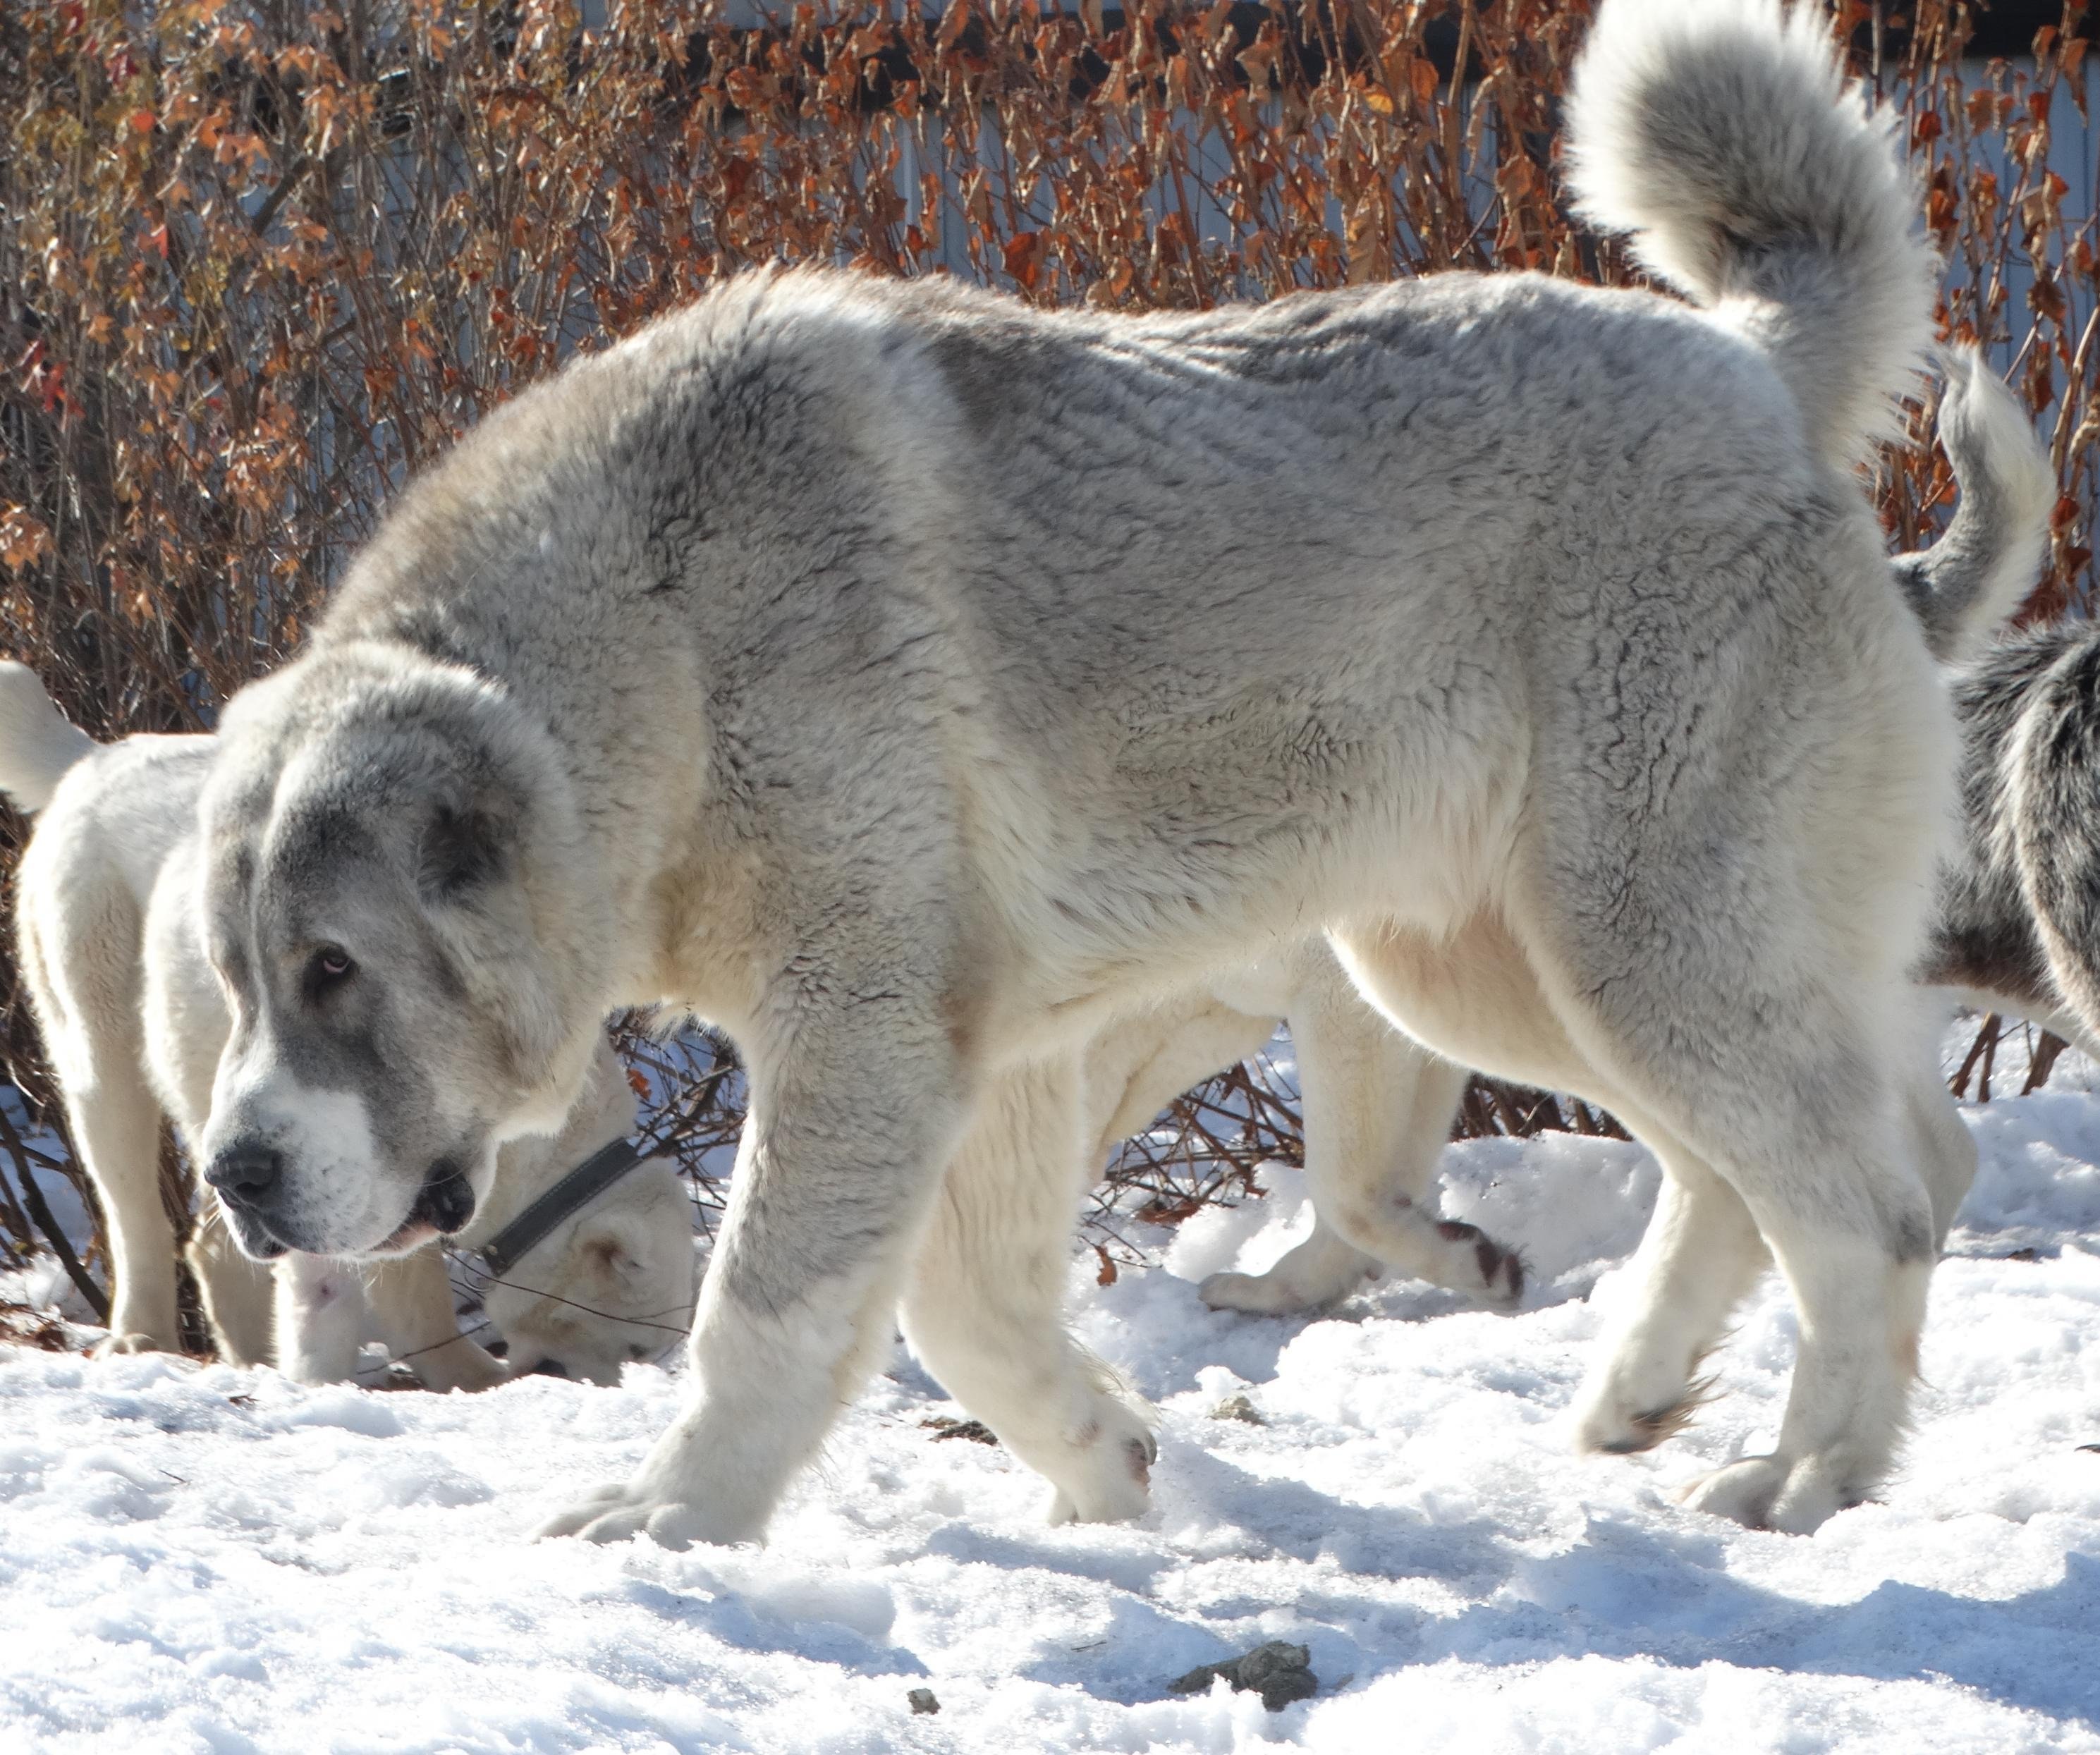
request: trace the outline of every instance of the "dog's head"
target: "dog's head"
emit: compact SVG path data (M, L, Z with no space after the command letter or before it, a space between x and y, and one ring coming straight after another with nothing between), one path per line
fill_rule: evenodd
M497 1148L506 1139L558 1129L588 1070L605 1006L606 904L583 852L571 783L550 736L499 690L470 673L392 646L353 644L311 655L232 703L200 813L205 854L201 910L209 953L233 1014L200 1153L242 1246L252 1254L390 1255L465 1226L487 1188Z
M487 1314L507 1341L506 1362L514 1376L541 1373L602 1384L617 1383L626 1363L663 1357L682 1343L691 1321L697 1278L690 1206L682 1181L668 1162L654 1158L640 1165L576 1218L562 1226L483 1293Z

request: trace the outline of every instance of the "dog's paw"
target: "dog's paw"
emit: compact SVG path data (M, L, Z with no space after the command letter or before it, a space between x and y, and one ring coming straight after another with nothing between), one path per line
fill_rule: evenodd
M1655 1349L1631 1348L1620 1352L1592 1375L1578 1399L1573 1426L1576 1447L1582 1451L1615 1455L1635 1454L1651 1449L1684 1430L1717 1393L1714 1376L1691 1377L1682 1367L1681 1356L1658 1356Z
M1516 1250L1506 1248L1483 1237L1476 1246L1476 1258L1482 1278L1472 1294L1481 1307L1496 1314L1512 1315L1520 1309L1526 1285L1526 1271L1522 1256Z
M1047 1521L1052 1523L1130 1522L1143 1515L1149 1506L1149 1468L1157 1458L1157 1442L1148 1426L1105 1435L1096 1450L1098 1466L1088 1471L1087 1478L1057 1485ZM1133 1422L1138 1419L1133 1409L1128 1411Z
M1214 1273L1200 1282L1197 1290L1199 1299L1212 1310L1264 1315L1293 1315L1317 1307L1316 1301L1282 1276L1273 1272L1257 1276L1232 1272Z
M91 1357L100 1358L158 1352L180 1353L179 1343L143 1333L112 1334L95 1344L91 1350Z
M666 1549L682 1551L699 1542L728 1543L742 1538L739 1535L714 1531L701 1507L682 1502L664 1501L630 1484L600 1487L582 1501L547 1521L536 1533L541 1538L574 1536L598 1545L618 1543L642 1534Z
M1829 1485L1811 1458L1789 1465L1778 1456L1746 1457L1688 1483L1678 1494L1679 1501L1689 1508L1726 1518L1750 1528L1796 1534L1811 1534L1842 1507L1844 1501Z
M1610 1399L1603 1399L1589 1407L1577 1420L1576 1430L1577 1448L1586 1452L1612 1455L1637 1454L1650 1450L1686 1429L1710 1396L1710 1385L1705 1382L1689 1386L1681 1396L1663 1406L1630 1409Z
M426 1389L437 1394L457 1391L470 1393L483 1391L510 1381L510 1374L504 1365L475 1343L463 1338L412 1357L408 1363Z
M1295 1315L1317 1311L1338 1302L1380 1276L1380 1261L1347 1245L1330 1232L1317 1229L1314 1235L1283 1255L1268 1271L1259 1276L1227 1272L1211 1275L1198 1285L1198 1295L1211 1308L1264 1315Z
M1515 1310L1521 1300L1526 1278L1520 1254L1499 1242L1469 1222L1449 1219L1433 1221L1436 1244L1427 1275L1434 1282L1470 1296L1485 1307L1505 1312Z

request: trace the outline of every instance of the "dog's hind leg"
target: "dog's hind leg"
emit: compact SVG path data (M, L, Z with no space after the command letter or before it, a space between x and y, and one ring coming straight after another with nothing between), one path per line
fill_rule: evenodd
M139 920L136 903L104 878L92 888L66 895L62 906L37 896L24 905L20 945L51 1055L63 1091L73 1145L99 1199L110 1248L114 1281L108 1336L98 1352L179 1352L176 1237L159 1188L161 1109L146 1082L138 1006Z
M1685 1503L1751 1525L1805 1533L1842 1508L1861 1501L1878 1485L1890 1466L1916 1374L1934 1249L1931 1202L1917 1178L1890 1174L1867 1130L1789 1129L1758 1149L1738 1146L1728 1166L1793 1293L1800 1314L1800 1341L1785 1413L1773 1453L1742 1459L1687 1487ZM1803 1202L1789 1184L1813 1154L1832 1169L1830 1200Z
M1872 1489L1888 1468L1915 1364L1933 1241L1933 1202L1907 1158L1889 1158L1882 1135L1895 1132L1894 1066L1868 1060L1860 1047L1874 1012L1849 1008L1804 973L1779 1003L1773 993L1788 947L1760 947L1752 919L1740 915L1725 932L1681 935L1678 946L1734 950L1740 963L1696 971L1657 969L1618 948L1607 982L1573 978L1562 961L1568 941L1537 930L1529 946L1490 915L1440 944L1410 933L1357 934L1341 946L1359 984L1399 1020L1453 1055L1528 1083L1576 1091L1608 1106L1664 1158L1670 1187L1638 1259L1635 1294L1583 1398L1577 1431L1586 1443L1616 1450L1641 1448L1672 1431L1696 1404L1692 1374L1764 1260L1760 1240L1789 1281L1802 1312L1802 1346L1778 1448L1696 1483L1689 1502L1749 1523L1806 1531ZM1843 951L1799 958L1806 969L1842 970Z
M1088 1158L1096 1170L1125 1138L1149 1125L1176 1096L1216 1071L1259 1053L1281 1021L1277 1013L1240 1009L1248 1000L1236 994L1238 1004L1210 998L1185 999L1117 1021L1102 1030L1084 1051L1085 1107L1096 1141ZM1218 1273L1203 1281L1198 1294L1212 1307L1278 1315L1318 1307L1347 1294L1379 1271L1382 1263L1352 1246L1328 1222L1316 1197L1314 1232L1262 1276ZM1392 1034L1351 993L1343 997L1374 1030ZM1321 946L1316 950L1332 981L1343 982L1331 955ZM1363 1100L1377 1111L1382 1100L1375 1091ZM1339 1097L1333 1087L1322 1083L1321 1089ZM1306 1050L1297 1051L1302 1072Z
M1616 1454L1646 1450L1687 1425L1704 1397L1695 1377L1700 1361L1721 1337L1729 1314L1770 1263L1770 1256L1748 1208L1736 1191L1707 1164L1653 1126L1621 1114L1659 1157L1665 1172L1657 1207L1627 1271L1635 1284L1604 1339L1575 1410L1577 1441L1586 1449Z
M244 1367L270 1364L275 1360L273 1272L269 1265L245 1255L234 1241L214 1197L201 1202L186 1252L222 1360Z
M1019 1458L1052 1483L1052 1522L1132 1519L1145 1510L1154 1442L1145 1406L1110 1368L1072 1338L1063 1322L1074 1210L1090 1174L1076 1056L1068 1055L998 1078L948 1167L938 1204L912 1270L902 1309L907 1340L942 1386Z
M1721 1336L1727 1316L1769 1259L1742 1200L1701 1161L1608 1085L1558 1020L1527 955L1498 916L1488 912L1442 938L1404 930L1357 932L1337 942L1361 989L1393 1016L1454 1055L1541 1087L1580 1090L1612 1109L1661 1156L1665 1175L1658 1207L1630 1268L1637 1289L1605 1347L1605 1364L1595 1372L1576 1426L1585 1447L1620 1453L1646 1449L1682 1427L1699 1404L1692 1378L1698 1361Z
M1943 1248L1948 1230L1974 1180L1979 1161L1977 1144L1937 1069L1928 1058L1923 1075L1910 1080L1904 1095L1904 1109L1915 1153L1931 1200L1935 1250Z
M1306 1172L1317 1215L1314 1233L1261 1277L1220 1273L1203 1282L1199 1294L1212 1307L1278 1312L1316 1307L1345 1294L1383 1268L1457 1290L1501 1309L1514 1308L1524 1286L1520 1259L1468 1224L1440 1218L1434 1192L1436 1168L1469 1074L1467 1069L1430 1052L1396 1030L1356 992L1323 945L1316 953L1328 977L1304 982L1293 999L1290 1022L1303 1096Z
M1686 1502L1751 1525L1805 1532L1874 1490L1890 1466L1917 1364L1936 1233L1934 1202L1915 1161L1916 1130L1903 1124L1904 1092L1930 1069L1908 1032L1893 1026L1909 995L1888 955L1877 969L1872 937L1824 941L1817 911L1800 906L1780 927L1765 926L1741 897L1727 921L1703 927L1691 884L1643 896L1644 868L1671 883L1667 861L1633 862L1621 886L1626 917L1675 922L1669 935L1618 931L1608 947L1584 945L1576 922L1548 931L1542 907L1528 946L1554 1008L1589 1059L1623 1095L1619 1107L1638 1131L1644 1117L1667 1158L1679 1185L1702 1189L1689 1206L1674 1198L1658 1219L1688 1229L1688 1244L1658 1243L1643 1294L1665 1299L1682 1290L1715 1316L1745 1285L1754 1259L1743 1224L1718 1190L1701 1184L1690 1166L1695 1158L1732 1187L1792 1290L1800 1315L1799 1351L1776 1450L1721 1469L1687 1489ZM1608 1359L1588 1400L1592 1440L1625 1435L1644 1413L1657 1392L1639 1370L1662 1356L1653 1343ZM1701 1338L1666 1308L1636 1310L1625 1334L1678 1336L1667 1375ZM1709 1287L1670 1269L1719 1251Z

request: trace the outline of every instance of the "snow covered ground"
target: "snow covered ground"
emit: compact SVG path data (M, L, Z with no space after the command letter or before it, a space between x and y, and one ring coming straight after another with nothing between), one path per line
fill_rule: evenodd
M1812 1539L1751 1533L1678 1509L1672 1486L1770 1437L1793 1344L1791 1308L1767 1285L1718 1361L1723 1396L1688 1435L1645 1458L1580 1459L1568 1451L1564 1415L1656 1181L1638 1148L1572 1137L1454 1147L1449 1206L1526 1249L1535 1272L1525 1313L1496 1319L1418 1286L1379 1287L1323 1320L1278 1322L1204 1311L1192 1282L1224 1264L1266 1265L1308 1219L1289 1171L1268 1201L1199 1216L1162 1246L1163 1266L1077 1295L1084 1333L1162 1408L1155 1510L1138 1528L1047 1528L1044 1488L996 1448L937 1436L924 1422L960 1412L905 1357L849 1415L761 1550L667 1552L530 1541L528 1531L581 1487L624 1475L672 1413L677 1380L644 1366L615 1391L533 1378L479 1398L295 1388L269 1373L0 1348L0 1747L11 1751L1079 1750L1562 1751L2100 1751L2100 1101L2093 1068L2065 1063L2052 1091L1970 1111L1985 1166L1935 1286L1914 1440L1884 1501L1842 1514ZM1319 1695L1272 1715L1251 1695L1170 1695L1169 1679L1274 1638L1308 1646ZM1217 1413L1242 1394L1263 1424ZM915 1715L907 1695L924 1687L941 1711Z

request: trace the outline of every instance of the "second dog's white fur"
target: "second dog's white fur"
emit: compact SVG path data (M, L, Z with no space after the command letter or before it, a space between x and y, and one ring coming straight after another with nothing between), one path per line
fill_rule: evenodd
M1257 1051L1289 1016L1303 1091L1306 1173L1330 1221L1319 1238L1260 1285L1225 1275L1206 1282L1202 1295L1220 1307L1288 1308L1295 1278L1307 1280L1309 1299L1332 1272L1328 1255L1365 1262L1350 1282L1385 1268L1454 1289L1496 1308L1513 1308L1523 1285L1518 1259L1468 1224L1441 1218L1430 1184L1465 1073L1395 1032L1353 990L1325 941L1313 941L1260 964L1222 972L1118 1019L1082 1048L1048 1056L999 1081L951 1162L900 1302L905 1338L946 1389L1052 1486L1052 1520L1118 1519L1142 1511L1153 1450L1149 1411L1114 1373L1070 1337L1064 1321L1074 1209L1109 1153L1193 1083Z

